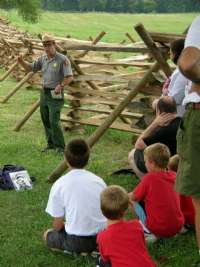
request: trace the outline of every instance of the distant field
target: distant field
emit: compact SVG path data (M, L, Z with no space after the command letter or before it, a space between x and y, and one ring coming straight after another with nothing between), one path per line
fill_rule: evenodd
M77 38L86 39L90 36L94 37L103 30L107 32L107 34L102 40L112 42L121 42L125 37L124 33L128 32L136 36L136 34L133 30L133 26L141 21L147 29L153 31L178 33L182 33L191 22L192 20L197 14L165 14L120 14L98 13L77 13L45 12L42 14L39 23L35 24L25 23L18 15L15 11L5 12L0 9L0 15L6 14L12 23L23 30L38 34L44 32L51 32L59 36L63 36L70 35Z
M0 104L0 166L11 163L25 166L32 176L37 177L32 191L18 192L14 191L4 192L0 191L0 267L95 267L95 260L89 257L74 257L50 252L43 243L42 234L45 229L51 227L52 219L44 212L51 185L46 183L45 179L59 163L64 158L52 151L47 154L40 153L41 148L45 146L45 137L38 110L23 127L20 132L13 132L14 126L24 115L29 109L31 104L39 98L38 90L27 90L23 88L5 104ZM55 13L45 12L41 17L41 21L37 24L27 24L20 19L15 12L9 12L8 16L11 22L22 30L26 30L34 33L51 32L59 36L65 36L69 34L73 37L87 39L89 35L95 37L102 29L108 33L103 40L113 42L119 42L125 38L124 33L133 33L133 25L139 22L143 22L147 29L154 31L180 33L189 25L196 14L150 15L141 15L119 14L91 13L81 14ZM134 175L123 175L117 176L111 175L112 172L127 165L127 156L132 146L132 133L108 130L98 143L93 147L88 169L102 177L107 184L119 184L131 192L139 180ZM158 267L191 267L199 257L194 232L159 241L157 244L149 246L151 255L158 263ZM17 84L13 79L9 78L0 83L0 99L6 95ZM93 133L95 127L84 127L84 134L64 132L66 142L75 137L81 137L86 138ZM6 71L1 69L0 76ZM0 15L7 13L0 10Z

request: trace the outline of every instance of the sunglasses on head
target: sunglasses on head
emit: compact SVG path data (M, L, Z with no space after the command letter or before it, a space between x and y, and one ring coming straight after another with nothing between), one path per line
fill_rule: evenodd
M51 47L52 45L51 41L50 43L43 43L43 47Z

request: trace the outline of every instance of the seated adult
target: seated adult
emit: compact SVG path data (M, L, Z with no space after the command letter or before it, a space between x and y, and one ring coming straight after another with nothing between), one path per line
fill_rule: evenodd
M181 118L177 116L176 104L173 98L168 96L162 96L158 101L156 107L156 116L152 123L151 123L139 137L136 142L133 149L129 152L128 160L131 167L137 176L141 178L147 171L145 166L144 157L143 153L145 148L150 145L156 143L161 143L165 144L169 148L171 155L176 154L176 136L179 125L181 121Z

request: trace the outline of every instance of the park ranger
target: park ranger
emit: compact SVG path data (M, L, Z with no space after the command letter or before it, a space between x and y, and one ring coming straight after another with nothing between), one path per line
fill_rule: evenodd
M28 71L32 71L34 72L41 71L43 76L43 80L40 101L40 108L41 118L44 126L47 142L47 146L41 151L45 152L51 149L54 149L59 152L63 152L65 145L64 139L60 124L60 113L62 108L64 104L64 93L63 88L67 85L73 80L73 76L70 62L67 57L61 54L56 51L56 47L55 40L53 36L49 34L44 34L42 37L42 43L44 48L45 54L40 57L35 61L31 63L24 61L22 56L18 56L18 62Z
M199 162L200 154L200 15L193 20L186 37L185 46L178 63L180 70L186 78L188 78L191 82L186 90L187 92L183 101L183 105L187 108L183 118L183 122L180 124L177 136L177 149L180 159L176 181L176 188L177 192L190 197L191 195L195 211L195 224L197 241L199 256L198 264L190 266L200 267L200 166Z

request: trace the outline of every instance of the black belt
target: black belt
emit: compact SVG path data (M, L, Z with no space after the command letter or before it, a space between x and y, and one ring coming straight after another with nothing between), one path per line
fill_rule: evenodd
M56 89L54 88L43 87L43 89L48 91Z

